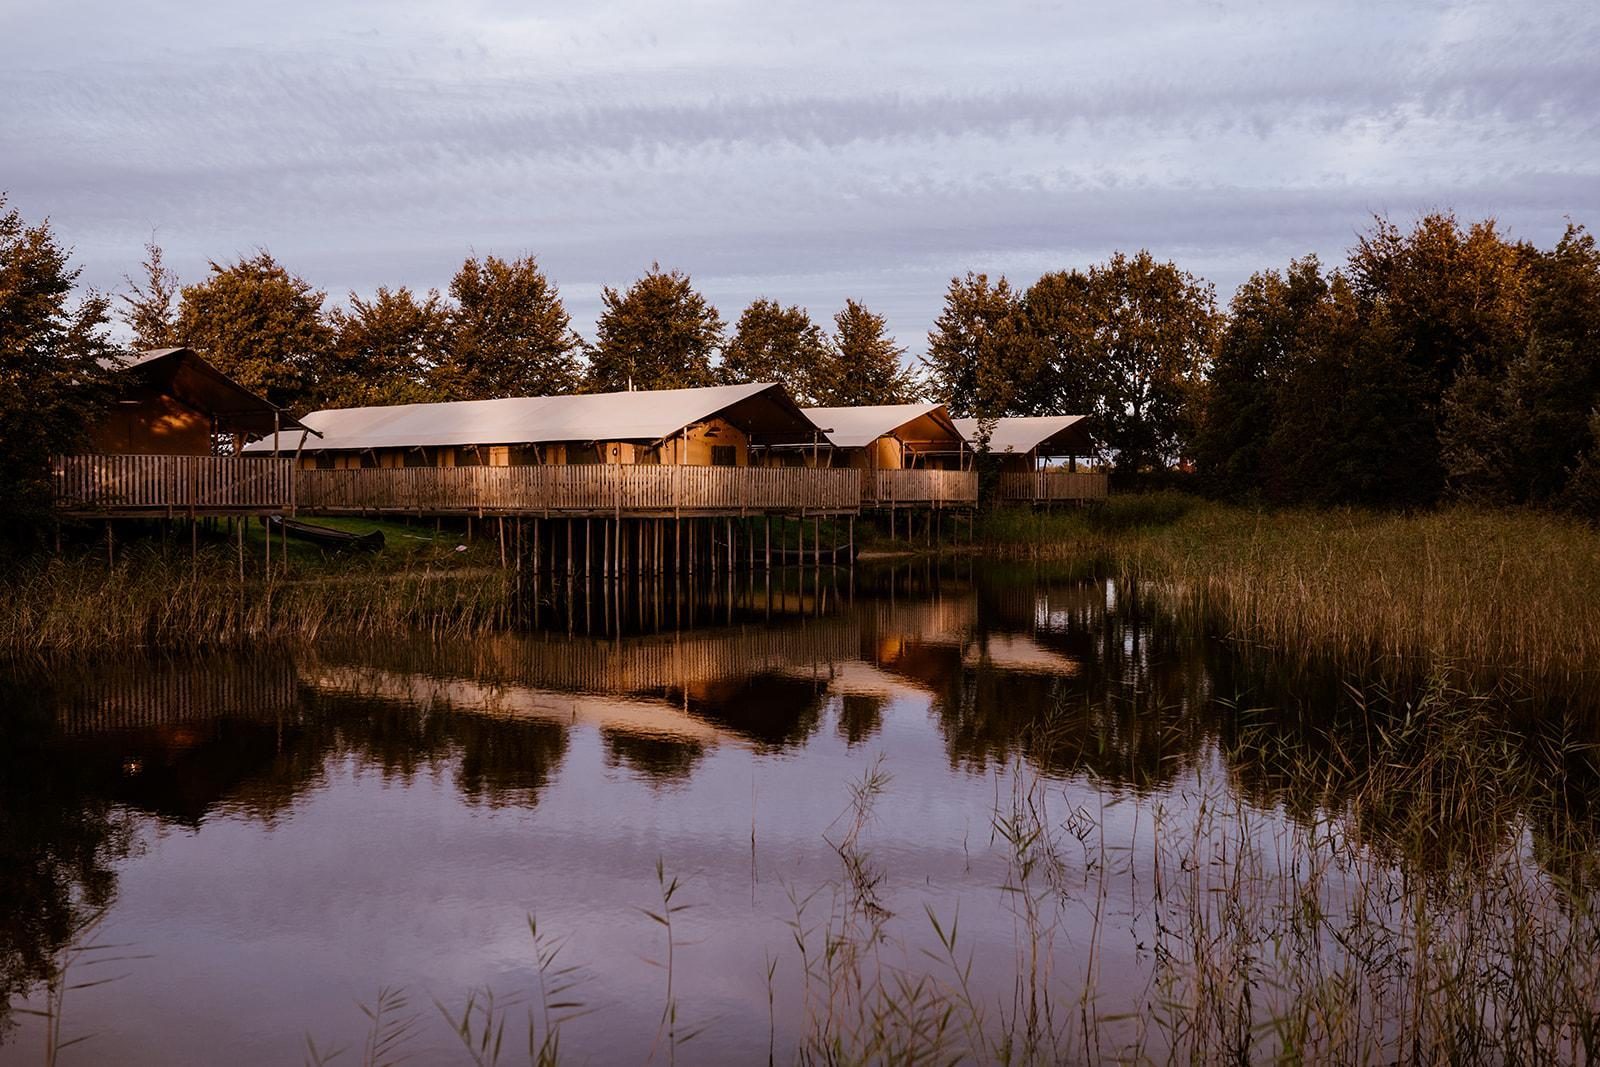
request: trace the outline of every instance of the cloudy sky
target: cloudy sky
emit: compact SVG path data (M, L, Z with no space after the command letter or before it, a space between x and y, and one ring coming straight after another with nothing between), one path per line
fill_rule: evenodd
M1092 263L1116 249L1148 248L1214 281L1224 299L1249 272L1312 250L1336 261L1375 212L1402 219L1436 208L1497 217L1515 235L1548 244L1570 217L1600 227L1600 3L1533 0L1513 3L1273 2L946 3L514 2L507 0L221 3L0 0L0 189L31 219L48 214L94 286L111 288L135 268L152 230L186 281L220 261L264 247L338 300L381 284L442 287L466 253L536 254L559 284L578 327L589 334L602 284L625 285L653 261L687 270L730 319L756 295L804 304L820 319L854 295L886 315L901 341L920 349L950 276L975 268L1026 283L1047 269Z

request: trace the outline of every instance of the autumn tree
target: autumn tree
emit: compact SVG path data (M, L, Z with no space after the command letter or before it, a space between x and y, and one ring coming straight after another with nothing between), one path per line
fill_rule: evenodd
M145 245L146 256L141 265L142 280L137 281L125 275L124 279L129 291L120 297L122 307L117 314L132 333L133 347L137 350L157 349L179 345L177 313L179 286L177 274L165 266L162 248L153 239Z
M1411 416L1425 425L1398 435L1406 441L1420 441L1419 450L1386 458L1410 467L1410 504L1429 504L1445 489L1447 476L1440 437L1447 417L1447 394L1459 387L1455 407L1462 411L1486 401L1481 384L1500 378L1527 332L1528 271L1537 252L1529 246L1507 242L1490 219L1462 228L1451 213L1435 213L1422 217L1409 232L1380 217L1352 250L1345 271L1362 312L1390 329L1406 364L1405 388L1421 385L1420 406Z
M762 298L751 303L740 316L733 337L724 350L717 377L724 383L781 382L800 404L815 404L826 389L832 366L829 341L804 308L792 305L786 309L775 301Z
M449 354L430 375L430 386L442 399L461 400L517 396L563 395L574 391L580 382L579 342L557 289L530 255L509 261L490 256L468 258L451 281L450 294L457 303L449 321L451 338Z
M910 403L918 399L920 390L916 377L903 363L905 351L887 332L885 319L853 299L848 299L844 308L834 316L835 329L831 341L831 371L815 391L820 404L832 406Z
M1024 300L1027 323L1043 351L1018 361L1018 369L1003 377L1052 384L1038 393L1030 406L1049 413L1071 405L1092 416L1097 437L1113 454L1120 473L1169 468L1187 452L1198 417L1208 356L1217 320L1214 291L1210 284L1142 251L1131 257L1118 251L1103 265L1041 277Z
M282 267L266 250L226 266L211 262L207 279L181 289L177 333L221 371L283 408L300 408L313 395L315 369L324 362L333 336L323 317L324 293Z
M1042 379L1044 350L1029 323L1018 295L1003 276L991 285L988 275L970 272L963 278L953 278L946 292L944 306L928 338L930 343L922 364L927 368L932 395L958 416L994 416L1048 413L1051 403Z
M92 291L75 303L71 298L80 270L69 265L69 252L58 245L47 221L31 226L0 195L0 504L7 518L0 526L0 542L16 550L34 545L51 518L50 457L83 444L86 427L104 400L102 361L114 353L106 332L110 302Z
M1591 234L1571 224L1553 250L1519 258L1518 279L1525 297L1522 308L1502 311L1496 318L1522 324L1490 323L1506 331L1493 358L1464 362L1443 396L1439 448L1447 482L1458 495L1495 504L1554 503L1567 495L1568 484L1595 444L1589 420L1600 407L1600 253Z
M404 287L392 290L381 286L370 301L350 293L347 309L335 308L328 317L334 337L326 359L318 365L315 384L316 407L350 407L424 402L438 399L429 383L451 351L450 313L436 290L420 298Z
M624 293L608 286L601 291L604 308L597 324L597 339L590 351L588 386L595 391L697 387L715 383L712 358L722 344L724 324L716 309L692 286L690 278L677 270L665 271L655 264Z

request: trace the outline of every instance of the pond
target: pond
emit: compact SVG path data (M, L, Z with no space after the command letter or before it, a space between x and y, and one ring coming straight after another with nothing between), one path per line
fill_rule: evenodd
M301 651L32 668L6 674L0 769L0 984L9 998L0 1062L42 1063L55 1026L61 1063L284 1064L343 1051L335 1062L364 1062L372 1037L418 1062L471 1062L462 1040L504 1026L503 1062L522 1062L554 1026L564 1061L706 1063L869 1059L911 1049L1024 1060L1313 1055L1579 1055L1591 1041L1600 954L1594 919L1595 770L1577 720L1527 714L1516 696L1455 693L1433 675L1405 685L1225 641L1165 590L1065 572L918 561L897 567L740 575L709 588L638 586L543 591L527 628L461 641L324 642Z

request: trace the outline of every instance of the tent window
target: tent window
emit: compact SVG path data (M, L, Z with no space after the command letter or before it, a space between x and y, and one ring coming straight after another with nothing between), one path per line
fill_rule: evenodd
M372 469L379 467L379 462L375 453L367 451L360 454L360 467L363 469Z
M315 467L319 470L330 470L335 468L335 458L330 452L322 451L315 454Z
M712 445L711 450L711 466L729 467L736 466L737 460L737 447L732 445Z
M599 444L574 444L567 447L567 459L569 464L583 465L598 464L602 462L602 458Z
M431 465L429 458L424 450L419 448L405 450L402 463L406 467L423 467Z
M480 466L485 464L482 450L475 446L460 446L455 451L455 466Z

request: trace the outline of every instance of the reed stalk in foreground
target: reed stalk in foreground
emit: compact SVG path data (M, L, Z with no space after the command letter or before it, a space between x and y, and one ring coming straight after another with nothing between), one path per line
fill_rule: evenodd
M1600 1057L1600 828L1590 814L1600 797L1591 750L1554 732L1532 739L1508 728L1496 701L1438 682L1407 708L1376 691L1350 690L1351 712L1370 719L1359 733L1333 728L1295 741L1281 718L1236 708L1239 722L1189 778L1155 792L1121 797L1118 817L1072 804L1069 784L1039 777L1020 759L997 773L990 851L1006 872L993 891L1014 918L1008 982L978 982L960 914L893 916L887 892L894 876L871 855L872 810L891 785L884 764L874 765L853 788L847 811L827 836L839 860L839 879L803 895L792 890L794 963L752 955L751 972L799 965L798 1001L775 1009L799 1028L790 1058L799 1063L1320 1062L1591 1062ZM459 1016L470 1063L499 1060L506 1013L478 999ZM670 1021L694 990L673 984L662 1017ZM663 907L678 907L672 881L661 874ZM530 1016L529 1062L549 1063L532 1038L536 1013ZM660 930L667 916L654 906L642 911ZM1101 962L1114 949L1120 962L1114 975Z

